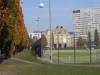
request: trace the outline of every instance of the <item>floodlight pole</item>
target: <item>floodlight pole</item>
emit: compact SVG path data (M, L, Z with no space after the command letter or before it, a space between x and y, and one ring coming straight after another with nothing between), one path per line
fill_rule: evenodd
M37 31L38 31L40 19L40 17L36 17L38 18L35 20L37 23Z
M58 40L57 39L58 43L58 65L59 63L59 38L60 34L59 36L60 32L58 32L58 38L57 36Z
M90 65L92 60L91 53L92 55L91 50L91 32L89 30L88 35L89 43L90 55Z
M76 50L75 43L76 45L75 40L75 30L74 32L74 65L76 62Z
M52 32L51 27L52 29L51 24L52 26L52 22L51 9L51 0L49 0L49 20L50 32L50 61L52 64Z

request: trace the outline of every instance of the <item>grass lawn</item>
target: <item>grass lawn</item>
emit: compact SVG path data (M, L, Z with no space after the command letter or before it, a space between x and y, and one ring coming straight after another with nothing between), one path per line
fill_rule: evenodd
M19 53L14 56L14 57L25 60L33 62L37 62L40 63L42 61L37 60L37 58L32 55L31 51L26 50L24 51Z
M90 63L90 50L85 49L87 50L82 49L84 50L80 49L82 50L75 50L75 54L76 58L75 56L76 60L76 63ZM74 50L59 50L59 54L59 58L64 60L65 63L74 63ZM98 51L100 52L100 50L91 50L93 51L91 53L92 63L98 63L97 56ZM58 50L52 50L52 52L53 56L54 56L58 57ZM44 52L46 52L46 54L50 54L50 51L48 50ZM100 55L100 54L99 52L99 57Z
M95 68L97 67L78 67L67 65L59 65L44 63L39 63L39 61L34 58L36 57L31 58L33 57L31 56L29 51L25 51L25 52L20 53L15 56L17 58L23 59L26 60L33 62L37 62L39 64L30 64L18 61L17 61L10 59L9 59L3 62L5 63L1 64L0 65L0 74L4 75L4 74L1 73L6 73L5 75L100 75L100 69L99 67Z

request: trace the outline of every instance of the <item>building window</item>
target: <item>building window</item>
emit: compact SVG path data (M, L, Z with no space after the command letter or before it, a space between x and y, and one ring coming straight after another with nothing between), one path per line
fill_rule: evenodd
M54 48L57 48L57 46L58 45L54 44Z
M63 45L59 44L59 48L62 48L62 46Z
M64 45L64 48L67 48L66 42Z
M74 10L73 13L80 13L80 10Z

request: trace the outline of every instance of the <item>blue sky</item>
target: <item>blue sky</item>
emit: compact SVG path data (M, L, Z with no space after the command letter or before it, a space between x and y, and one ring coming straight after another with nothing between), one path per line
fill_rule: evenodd
M93 8L100 7L100 0L51 0L52 17L52 28L54 28L58 25L61 25L69 31L73 31L72 15L72 10L76 9L85 8ZM23 4L21 4L21 5L23 12L24 18L24 22L27 28L28 32L32 32L36 30L44 30L42 31L49 29L49 20L48 16L49 18L48 13L48 1L50 0L23 0ZM40 8L38 7L40 3L44 3L45 4L44 8ZM38 16L39 18L40 16L40 18L39 25L36 20Z

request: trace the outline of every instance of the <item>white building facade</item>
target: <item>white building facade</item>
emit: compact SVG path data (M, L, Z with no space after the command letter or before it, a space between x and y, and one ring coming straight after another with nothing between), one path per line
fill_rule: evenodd
M35 31L31 33L29 33L29 36L32 40L35 36L35 38L40 39L41 38L41 34L43 34L39 31Z
M51 30L52 34L52 38L51 38L53 42L52 47L55 48L66 48L74 46L72 44L72 38L68 31L67 30L62 27L64 26L57 26L57 27ZM46 34L45 34L47 39L48 45L49 48L50 46L50 30L47 30Z

